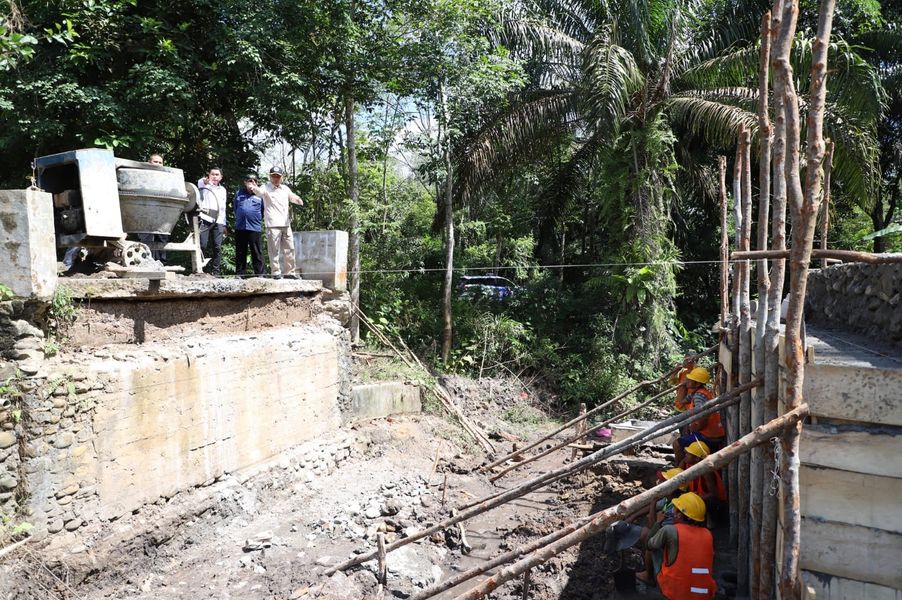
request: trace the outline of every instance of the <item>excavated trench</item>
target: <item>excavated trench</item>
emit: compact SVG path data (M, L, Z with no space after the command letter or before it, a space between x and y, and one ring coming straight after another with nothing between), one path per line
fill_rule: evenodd
M611 460L590 473L584 473L466 521L465 539L472 549L465 555L459 529L453 528L388 554L388 586L381 592L376 580L375 560L326 578L326 568L373 546L377 533L384 533L388 542L412 533L448 515L450 508L496 490L475 470L482 457L456 441L457 431L440 418L423 415L385 418L331 434L286 453L278 463L251 476L227 476L214 483L160 501L102 527L82 533L76 545L54 544L6 563L6 598L177 598L346 599L406 597L431 584L563 526L581 516L619 502L649 486L665 458L654 452ZM618 572L638 566L639 554L632 550L606 557L594 538L538 567L532 575L529 599L660 598L652 593L631 594L614 590ZM501 484L507 485L560 465L563 456L553 454ZM522 582L511 582L490 597L507 600L522 599ZM471 581L436 597L451 598L472 586Z

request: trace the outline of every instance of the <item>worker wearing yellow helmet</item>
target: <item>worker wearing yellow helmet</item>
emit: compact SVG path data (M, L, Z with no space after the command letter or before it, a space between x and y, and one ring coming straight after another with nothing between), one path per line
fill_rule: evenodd
M656 580L663 595L669 600L709 600L713 598L717 588L713 577L714 549L713 537L710 532L704 525L706 518L706 509L704 500L695 493L687 492L673 500L674 512L674 524L664 526L647 541L647 548L653 552L661 551L663 559L659 570L656 575Z
M685 447L696 441L703 441L711 448L718 449L723 446L725 439L725 433L719 412L715 412L692 421L688 427L673 444L674 453L676 458L676 464L682 466L685 458ZM705 367L696 366L687 373L684 382L680 384L685 390L685 399L683 403L686 411L702 407L713 399L713 392L705 386L711 381L711 374Z
M689 482L689 490L702 498L706 505L709 516L716 523L727 511L727 492L722 478L718 470L713 470ZM712 451L704 441L696 441L686 447L686 462L687 468L696 464L708 456Z

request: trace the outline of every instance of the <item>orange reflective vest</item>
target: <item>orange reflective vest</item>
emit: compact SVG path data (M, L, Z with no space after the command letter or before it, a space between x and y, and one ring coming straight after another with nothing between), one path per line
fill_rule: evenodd
M717 411L707 416L705 427L698 432L702 435L711 440L717 440L725 437L725 431L721 419L720 412ZM714 396L712 391L705 387L700 387L692 393L695 394L702 394L708 401L712 400ZM695 408L694 402L690 401L688 411Z
M712 535L709 530L703 527L683 524L676 524L678 539L678 553L675 561L669 565L664 548L665 557L657 579L660 590L668 600L711 600L714 596L717 588L713 575L714 548Z
M705 477L701 476L689 482L689 491L695 493L703 498L711 492L706 486ZM724 503L727 499L727 495L724 483L718 471L714 470L712 473L715 479L716 484L715 497Z

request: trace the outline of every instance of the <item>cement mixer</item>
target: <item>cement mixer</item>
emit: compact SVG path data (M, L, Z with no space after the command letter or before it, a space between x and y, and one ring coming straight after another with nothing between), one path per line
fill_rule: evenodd
M197 187L185 181L182 170L147 163L116 158L109 149L82 149L41 157L35 160L38 187L53 195L55 229L57 246L63 248L83 248L97 262L112 262L125 267L138 267L156 263L152 257L152 250L191 252L194 271L199 272L203 265L196 216L189 219L193 229L185 241L180 243L153 244L126 239L129 234L146 239L153 235L170 235L183 214L194 212L199 196Z

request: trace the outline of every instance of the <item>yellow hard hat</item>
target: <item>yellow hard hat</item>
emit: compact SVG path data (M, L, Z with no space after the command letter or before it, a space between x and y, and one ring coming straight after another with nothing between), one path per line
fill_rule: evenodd
M686 452L690 454L699 458L704 458L711 454L709 446L704 442L700 440L696 440L685 448Z
M664 471L659 471L658 473L664 480L668 480L674 477L683 472L683 469L679 467L675 467ZM680 489L684 491L688 489L688 484L680 485Z
M707 384L711 380L710 372L706 368L697 366L696 365L686 376L687 379L703 384Z
M687 492L672 501L673 505L684 515L690 519L697 522L704 522L706 515L706 508L704 500L698 495L692 492Z

